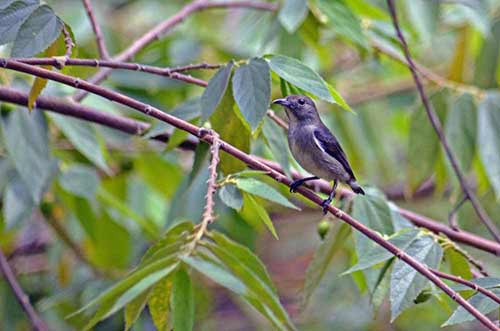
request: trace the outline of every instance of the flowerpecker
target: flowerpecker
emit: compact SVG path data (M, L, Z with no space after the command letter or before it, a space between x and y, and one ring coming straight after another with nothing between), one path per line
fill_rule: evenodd
M357 183L353 172L348 162L345 154L338 141L322 121L314 103L309 97L300 95L291 95L287 97L274 100L273 103L283 106L289 120L288 141L292 155L302 167L315 176L300 179L293 182L290 187L290 192L295 192L297 188L307 181L314 180L321 178L333 181L333 186L328 198L322 202L323 212L326 214L329 205L335 196L337 185L339 181L345 183L350 186L353 191L358 194L364 194L363 188Z

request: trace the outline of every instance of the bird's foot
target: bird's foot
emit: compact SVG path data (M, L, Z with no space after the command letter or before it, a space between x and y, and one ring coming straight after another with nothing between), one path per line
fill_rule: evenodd
M330 198L323 200L323 202L321 204L324 216L325 215L326 215L328 211L328 208L333 199L334 198Z
M291 193L295 193L298 188L304 183L302 180L297 180L293 182L292 183L290 186L290 191Z

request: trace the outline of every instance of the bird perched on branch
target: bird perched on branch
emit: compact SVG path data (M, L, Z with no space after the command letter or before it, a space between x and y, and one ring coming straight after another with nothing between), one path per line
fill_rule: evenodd
M336 138L325 125L321 119L314 103L309 97L300 95L290 95L288 97L274 100L273 103L283 106L289 120L288 141L293 156L302 167L315 176L300 179L293 182L290 187L290 192L295 192L297 188L307 181L314 180L321 178L333 181L333 186L328 198L323 201L322 205L325 215L329 205L335 196L338 181L348 184L355 193L364 195L364 191L358 183L348 162L345 154Z

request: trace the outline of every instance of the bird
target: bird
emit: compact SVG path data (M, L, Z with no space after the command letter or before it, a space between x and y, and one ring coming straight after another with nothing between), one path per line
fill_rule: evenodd
M364 195L365 193L361 186L357 183L356 178L347 159L346 155L336 138L323 122L320 117L315 104L311 98L301 95L290 95L285 98L275 99L271 103L283 106L289 121L288 140L289 145L292 155L301 166L303 168L314 176L304 178L294 181L290 186L290 192L294 192L307 181L316 180L322 178L333 182L332 189L328 197L321 204L324 214L326 214L328 207L335 196L338 182L344 183L350 186L353 192Z

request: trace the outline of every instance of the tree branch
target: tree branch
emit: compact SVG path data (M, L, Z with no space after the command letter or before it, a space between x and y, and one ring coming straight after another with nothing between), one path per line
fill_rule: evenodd
M52 111L65 115L96 123L122 131L134 135L142 135L150 128L150 124L148 123L123 117L100 111L94 109L77 103L72 103L60 98L39 96L36 101L36 108ZM445 225L439 222L405 209L399 208L400 214L417 226L426 228L436 233L442 233L452 240L496 255L500 255L500 244L483 238L468 232L463 231L457 232ZM0 100L26 106L28 101L28 94L8 88L0 87ZM316 187L323 193L327 194L331 191L330 184L326 181L320 180L315 182L311 188ZM194 138L188 138L179 146L193 151L199 141ZM283 173L280 165L275 162L254 156L257 159L277 171ZM338 191L341 197L352 196L352 191L342 188ZM153 139L165 142L169 139L168 134L162 134L153 138ZM298 172L292 170L291 174L294 179L298 179L304 176Z
M82 0L84 7L89 18L92 29L93 30L96 37L96 41L99 54L102 59L109 59L109 54L105 45L105 43L102 32L100 28L99 24L98 24L93 11L92 5L90 0Z
M458 179L465 196L469 199L477 215L498 243L500 240L500 232L488 215L473 192L468 185L465 177L460 169L457 161L448 143L445 135L443 131L441 123L438 117L434 111L425 92L421 81L418 75L417 70L410 54L408 46L402 33L399 24L393 0L387 0L394 27L404 53L408 67L411 72L423 104L428 117L436 133Z
M134 42L126 49L114 57L113 59L120 62L129 61L135 54L155 40L159 39L163 35L175 26L180 23L192 14L205 9L222 8L247 8L266 11L274 11L278 8L276 4L256 1L217 1L196 0L186 5L176 14L154 27ZM88 80L92 83L98 84L107 78L112 70L109 69L102 69ZM84 91L80 91L73 96L74 101L81 101L88 93Z
M0 270L4 277L7 282L11 288L17 300L25 312L29 319L35 331L47 331L49 330L47 326L44 321L40 318L35 310L31 304L28 296L24 292L18 282L3 252L0 249Z
M0 59L0 63L3 67L59 82L66 85L85 90L136 110L147 115L172 125L193 135L209 144L214 144L214 135L201 135L200 127L166 113L148 104L144 103L112 90L98 86L82 80L66 75L41 68L35 67L12 60ZM484 325L491 330L500 331L497 326L433 273L428 267L406 253L374 231L338 208L329 205L327 211L351 226L398 258L402 260L433 283L470 313ZM225 141L220 140L220 149L245 163L251 168L265 172L270 177L280 183L290 186L293 182L289 178L250 155L242 151ZM306 188L302 187L296 191L320 207L323 201L321 197Z

